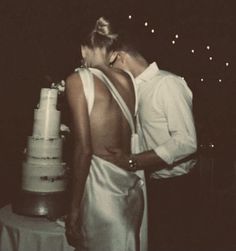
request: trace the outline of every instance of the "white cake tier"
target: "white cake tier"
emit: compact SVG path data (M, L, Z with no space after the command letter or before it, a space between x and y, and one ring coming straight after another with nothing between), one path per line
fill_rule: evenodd
M40 97L39 108L42 109L56 109L58 95L58 91L57 89L43 88L42 88L40 93Z
M33 137L36 138L48 138L46 139L53 138L57 138L59 137L60 123L60 111L58 111L54 109L35 109L34 112L34 118L33 133Z
M60 163L62 159L62 140L61 138L51 139L38 139L31 136L29 138L28 136L27 155L27 162L40 163L44 160L55 163Z
M22 178L22 189L26 191L37 192L57 192L64 191L66 190L67 182L66 167L65 163L61 163L56 165L40 164L33 164L25 162L23 163Z

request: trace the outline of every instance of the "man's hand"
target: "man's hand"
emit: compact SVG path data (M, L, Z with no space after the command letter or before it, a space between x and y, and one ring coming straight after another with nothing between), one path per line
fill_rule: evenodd
M113 148L106 148L106 149L108 153L109 154L98 156L114 164L123 169L130 171L145 170L151 172L157 171L162 169L165 168L171 168L174 166L168 164L164 161L156 154L154 150L151 150L136 154L132 155L124 153L121 149ZM134 160L134 170L132 167L132 163Z
M109 154L108 155L104 155L100 156L102 158L108 161L109 162L114 163L112 164L116 165L121 168L127 170L129 170L129 163L130 155L123 152L122 151L121 149L115 148L106 148Z

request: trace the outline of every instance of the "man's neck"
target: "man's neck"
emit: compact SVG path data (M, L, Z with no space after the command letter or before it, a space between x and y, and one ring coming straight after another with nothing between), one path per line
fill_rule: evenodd
M135 78L139 76L142 72L144 72L149 65L147 61L144 58L140 57L132 57L132 61L130 65L130 70L133 75Z

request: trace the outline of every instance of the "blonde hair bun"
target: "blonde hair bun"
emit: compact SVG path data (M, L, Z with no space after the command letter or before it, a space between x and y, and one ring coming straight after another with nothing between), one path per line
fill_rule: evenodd
M95 32L99 34L107 37L113 39L117 38L118 35L112 32L112 30L110 22L103 17L100 17L96 22L95 29L94 27L94 32Z

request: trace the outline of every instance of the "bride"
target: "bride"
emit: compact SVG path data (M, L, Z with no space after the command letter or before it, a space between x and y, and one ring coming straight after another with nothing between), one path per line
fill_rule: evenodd
M72 184L70 206L66 222L66 235L69 243L79 251L140 251L140 230L143 217L144 205L143 181L135 171L135 164L132 160L132 153L135 147L132 139L135 134L136 99L132 77L126 72L111 68L110 64L117 56L115 50L119 43L118 35L113 33L109 21L104 18L98 18L95 27L84 40L81 47L82 55L86 68L80 68L67 78L65 86L66 95L70 109L73 127L74 147L72 171ZM130 155L129 170L125 170L103 159L102 156L109 155L108 148L118 148Z

